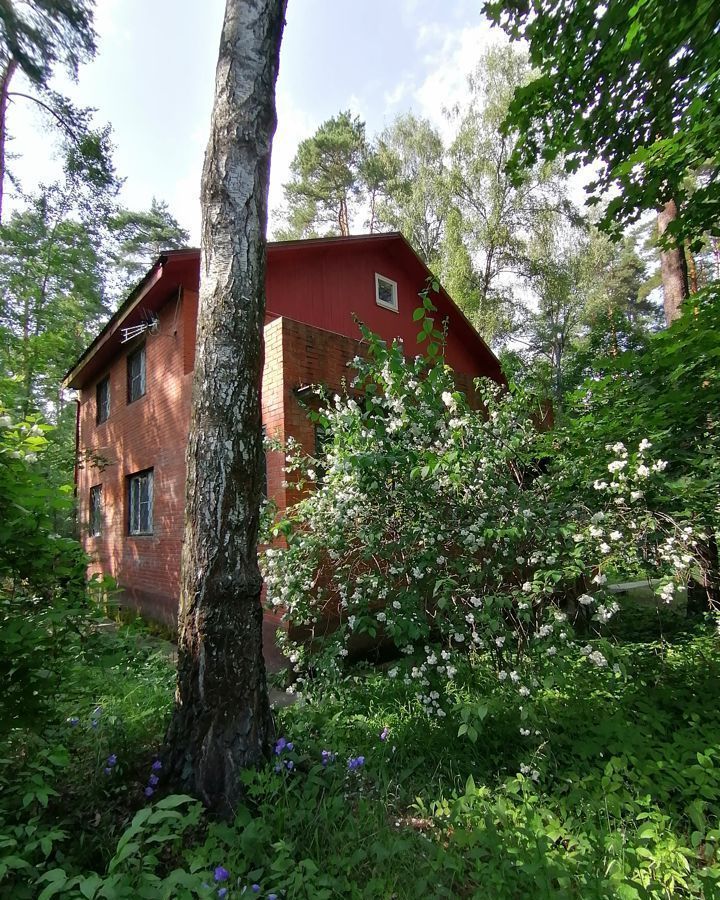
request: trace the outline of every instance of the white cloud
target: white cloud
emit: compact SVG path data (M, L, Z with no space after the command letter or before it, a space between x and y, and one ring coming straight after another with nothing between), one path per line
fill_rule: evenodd
M423 58L427 75L414 94L420 113L436 125L446 141L452 139L456 127L445 112L457 105L463 106L469 99L468 77L475 69L483 52L490 46L501 39L488 22L484 21L476 25L454 29L436 24L426 24L421 27L418 43L420 47L431 47Z

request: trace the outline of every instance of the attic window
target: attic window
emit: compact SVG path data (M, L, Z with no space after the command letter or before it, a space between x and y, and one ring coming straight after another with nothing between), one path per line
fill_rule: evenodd
M398 312L398 304L397 283L390 279L375 272L376 300L377 305L392 311Z

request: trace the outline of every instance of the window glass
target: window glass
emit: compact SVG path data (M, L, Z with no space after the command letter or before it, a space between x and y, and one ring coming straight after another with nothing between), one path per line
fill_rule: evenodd
M398 305L397 286L396 282L376 273L375 277L376 287L376 300L377 304L383 307L394 311L398 311Z
M153 499L153 470L149 469L130 476L128 480L128 529L130 534L149 534L153 532L153 517L152 513Z
M110 411L110 385L109 376L105 376L96 386L96 423L99 424L106 421L109 417Z
M102 485L95 485L90 488L89 503L89 534L92 536L100 536L102 531Z
M127 360L128 372L128 403L131 403L144 395L146 391L145 345L143 345L128 356Z

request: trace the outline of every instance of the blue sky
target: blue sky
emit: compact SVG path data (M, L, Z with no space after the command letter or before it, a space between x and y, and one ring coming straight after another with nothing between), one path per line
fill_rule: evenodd
M434 120L446 133L450 129L442 111L466 97L466 79L488 42L502 39L480 18L480 0L312 0L289 0L277 93L279 123L274 146L271 186L271 210L282 202L282 188L298 143L328 117L347 107L367 121L369 135L378 131L399 113L411 109ZM200 175L210 118L216 57L225 0L97 0L97 24L100 40L97 60L82 69L77 86L58 78L56 85L82 104L97 107L97 121L112 123L118 172L126 178L122 196L127 206L147 207L153 195L165 200L196 241L198 236ZM10 130L17 137L13 149L23 156L13 164L25 186L53 178L52 141L42 136L39 116L18 104L11 111Z

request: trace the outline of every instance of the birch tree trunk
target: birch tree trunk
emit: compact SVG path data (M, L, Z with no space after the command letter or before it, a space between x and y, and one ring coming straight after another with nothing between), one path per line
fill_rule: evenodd
M265 243L271 145L276 125L275 88L287 0L227 0L217 68L214 106L202 182L202 244L197 346L188 452L176 704L166 743L166 770L172 784L199 797L212 811L231 817L241 797L240 771L263 761L274 734L262 650L261 580L257 559L258 517L262 486L262 447L260 393L265 279Z

